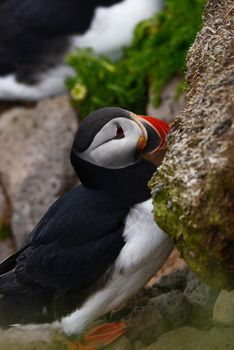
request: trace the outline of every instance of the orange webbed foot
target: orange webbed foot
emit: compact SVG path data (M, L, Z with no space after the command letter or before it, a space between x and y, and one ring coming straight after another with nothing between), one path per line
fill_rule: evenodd
M127 326L125 323L121 322L115 322L113 323L106 323L99 326L82 337L80 341L77 342L73 341L68 341L67 345L69 350L96 350L106 346L110 344L120 337L120 336L124 334Z

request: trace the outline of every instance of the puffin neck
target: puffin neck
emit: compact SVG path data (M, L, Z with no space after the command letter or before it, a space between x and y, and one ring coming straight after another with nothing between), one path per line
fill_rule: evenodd
M92 190L105 192L110 195L114 195L115 198L119 197L128 202L130 205L144 201L150 198L150 190L147 185L148 182L156 170L156 166L152 163L144 159L128 167L120 169L108 169L94 165L78 157L75 152L71 151L71 162L82 184L86 187Z

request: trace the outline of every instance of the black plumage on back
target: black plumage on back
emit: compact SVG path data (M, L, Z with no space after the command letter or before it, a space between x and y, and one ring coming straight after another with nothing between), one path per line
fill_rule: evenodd
M111 274L115 262L126 242L124 234L125 221L130 210L135 204L145 201L150 198L150 192L147 183L156 169L155 165L140 157L137 162L122 168L110 169L92 164L85 160L80 158L76 150L80 132L77 132L71 153L71 162L83 184L66 193L53 204L28 237L21 248L14 254L0 264L0 293L4 295L0 300L0 326L7 326L13 323L50 322L70 313L80 306L92 295L105 286ZM101 128L107 124L106 117L102 117L103 110L99 110L98 116L102 122ZM85 128L81 128L81 132L85 134ZM112 120L112 112L108 119ZM96 132L94 127L93 139ZM121 117L125 119L125 113ZM118 113L122 110L116 109ZM108 111L113 112L113 108Z

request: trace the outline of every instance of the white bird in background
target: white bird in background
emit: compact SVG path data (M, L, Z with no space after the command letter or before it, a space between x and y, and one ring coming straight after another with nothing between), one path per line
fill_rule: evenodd
M119 57L121 53L121 48L131 42L134 29L137 23L151 16L162 8L162 0L30 0L2 0L0 6L0 100L37 100L47 96L59 94L65 91L64 81L65 77L72 74L73 70L66 65L65 60L68 53L73 51L77 47L84 48L91 47L96 54L106 54L112 57Z

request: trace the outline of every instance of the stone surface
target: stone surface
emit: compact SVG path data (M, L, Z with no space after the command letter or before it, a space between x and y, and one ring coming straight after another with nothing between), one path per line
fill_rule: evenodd
M201 331L195 328L187 327L183 327L166 333L159 338L158 341L143 350L173 350L171 349L180 350L234 350L234 328L214 328L208 331Z
M160 96L160 103L159 105L156 109L151 102L149 104L147 110L148 115L151 115L159 118L164 120L168 122L171 122L174 118L174 117L178 115L184 107L185 103L185 99L183 94L178 98L176 98L176 91L178 86L181 82L182 79L178 77L174 77L169 81L163 89Z
M177 328L183 326L189 317L191 308L186 298L183 293L177 290L173 290L169 292L156 297L150 300L150 305L163 316L166 321L168 329L172 329Z
M146 345L149 345L157 339L159 335L163 334L167 329L166 321L158 310L153 307L149 304L142 307L139 307L132 311L132 313L124 320L128 325L127 333L126 334L130 340L135 341L139 341Z
M122 336L113 343L106 347L106 350L132 350L133 348L131 341L125 336Z
M140 341L136 341L133 345L133 350L141 350L145 347L143 343Z
M183 291L185 289L187 282L187 276L189 272L189 270L186 266L185 268L177 270L177 271L170 273L161 277L159 281L157 282L156 286L162 290L162 291L167 292L171 291L173 289L179 290Z
M179 117L174 120L172 129L168 139L168 150L162 163L150 183L154 199L155 219L159 226L173 238L182 256L193 271L209 284L214 286L218 289L234 289L234 217L233 213L234 201L234 124L233 101L234 92L233 29L233 0L207 0L203 26L189 52L187 59L188 68L186 78L187 88L186 105Z
M74 184L76 180L74 173L69 161L69 152L77 126L76 116L70 106L68 97L64 96L48 99L40 102L34 109L24 108L15 108L2 114L0 121L0 156L1 162L0 166L1 182L11 202L12 211L11 220L12 231L15 236L17 245L20 245L26 234L28 234L55 199Z
M222 325L229 326L234 326L234 290L230 291L230 292L223 290L222 290L219 295L215 303L213 313L213 321Z
M29 330L31 331L17 329L13 328L8 329L10 330L0 330L0 344L4 344L8 343L13 344L27 343L39 341L49 343L52 341L53 337L51 331L47 330L46 329L42 331L40 330Z
M218 295L218 291L205 284L197 278L191 270L189 270L187 278L187 284L185 289L184 294L191 306L191 310L190 315L189 324L201 328L206 328L212 321L213 307Z
M216 299L218 295L218 291L214 289L213 289L199 280L195 274L190 270L189 270L187 278L187 284L184 293L188 301L196 307L200 306L201 307L206 309L207 310L212 310Z
M61 336L54 333L49 330L40 330L28 331L12 328L6 331L0 330L0 350L67 350L66 344L67 340Z

